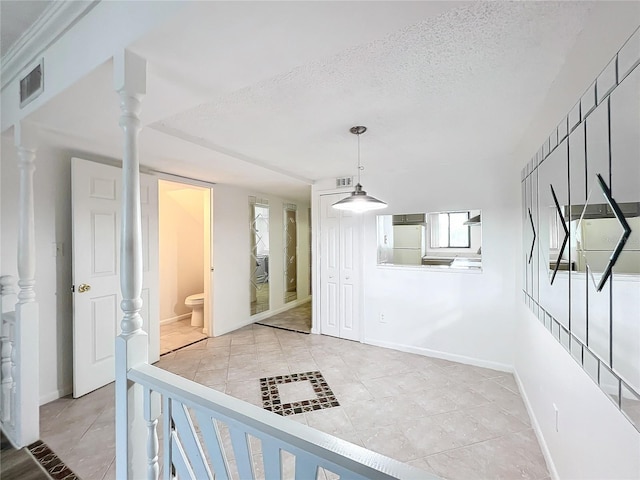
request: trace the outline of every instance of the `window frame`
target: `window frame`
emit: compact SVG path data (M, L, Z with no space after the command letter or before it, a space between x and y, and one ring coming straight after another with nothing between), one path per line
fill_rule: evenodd
M466 239L466 245L451 245L451 214L457 214L466 213L467 221L471 218L470 215L470 211L449 211L447 212L439 212L438 215L447 215L447 244L446 246L439 244L437 248L455 249L462 248L471 248L471 230L470 225L466 225L467 232ZM443 228L439 221L438 228L439 230ZM431 248L435 248L432 245Z

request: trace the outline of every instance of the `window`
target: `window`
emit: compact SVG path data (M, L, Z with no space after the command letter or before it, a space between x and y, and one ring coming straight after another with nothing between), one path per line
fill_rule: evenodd
M463 212L448 212L431 214L431 248L470 248L470 226L464 224L470 219L470 211Z

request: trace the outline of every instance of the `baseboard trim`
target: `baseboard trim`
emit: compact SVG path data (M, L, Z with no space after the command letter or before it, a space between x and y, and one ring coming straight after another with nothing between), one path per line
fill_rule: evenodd
M401 351L409 353L413 353L417 354L461 363L506 372L513 373L514 370L512 365L505 364L456 354L453 354L415 346L364 338L363 343Z
M55 390L48 393L44 394L39 397L40 406L51 402L58 399L66 396L72 394L73 391L72 386L67 386L67 387L60 389Z
M517 371L515 368L513 374L529 416L536 436L552 479L555 480L560 480L560 478L556 468L550 451L543 435L539 424L527 395L527 393Z
M270 317L275 315L289 310L305 304L311 301L312 296L305 297L307 298L292 301L287 303L281 307L273 310L269 310L252 316L249 318L251 319L250 323L253 323L264 320Z
M163 325L173 323L189 318L191 315L191 313L185 313L187 314L182 314L177 316L168 318L163 320L160 320L160 325Z

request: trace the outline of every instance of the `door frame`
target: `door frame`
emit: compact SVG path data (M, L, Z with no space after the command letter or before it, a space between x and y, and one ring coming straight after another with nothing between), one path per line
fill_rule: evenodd
M318 292L316 296L319 300L313 302L312 309L312 328L311 332L317 334L322 334L321 327L321 280L320 276L321 268L321 260L320 256L321 250L322 226L321 217L321 202L323 196L339 194L348 195L351 191L344 188L333 188L331 189L325 189L312 192L311 209L312 207L312 216L311 221L313 226L312 231L313 260L312 265L312 279L314 292ZM364 248L360 248L358 253L360 285L358 293L359 304L358 319L358 341L364 344L365 334L364 309ZM364 214L359 214L360 218L357 227L359 231L361 244L364 244L365 233L364 224Z
M209 230L209 244L208 253L209 261L208 276L205 257L205 266L203 266L204 290L209 292L205 297L203 333L208 337L212 337L214 321L212 303L214 285L213 284L213 248L214 244L213 233L213 221L214 183L159 171L152 170L148 173L155 175L158 179L207 189L209 190L209 215L208 222L205 222L204 228ZM158 209L158 217L160 214L160 209Z

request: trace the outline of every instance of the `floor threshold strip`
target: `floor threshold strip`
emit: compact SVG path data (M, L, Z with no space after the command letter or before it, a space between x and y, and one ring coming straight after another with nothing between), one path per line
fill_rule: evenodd
M78 476L43 442L39 440L26 447L29 452L51 478L55 480L80 480Z
M269 324L268 323L256 322L256 324L273 328L275 328L288 331L292 331L298 333L306 334L310 334L310 332L308 331L300 330L292 327L288 327Z
M161 357L179 351L188 347L207 340L209 338L207 337L200 339L186 344L180 347L175 348L164 353L160 354Z

